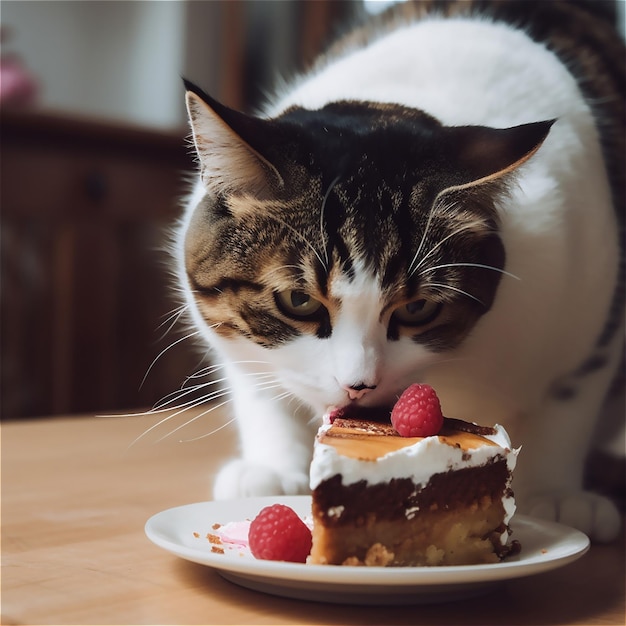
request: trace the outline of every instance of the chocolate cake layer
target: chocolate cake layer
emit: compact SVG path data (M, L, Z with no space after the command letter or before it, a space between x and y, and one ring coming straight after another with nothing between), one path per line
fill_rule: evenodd
M497 457L484 466L469 468L433 475L427 485L422 487L414 484L410 478L400 478L378 484L368 484L365 480L343 486L341 476L337 475L320 483L313 493L313 514L325 527L334 528L347 524L356 525L363 524L368 515L373 512L379 520L409 519L419 511L448 510L470 507L486 498L494 502L502 499L504 486L508 477L508 468L505 460Z

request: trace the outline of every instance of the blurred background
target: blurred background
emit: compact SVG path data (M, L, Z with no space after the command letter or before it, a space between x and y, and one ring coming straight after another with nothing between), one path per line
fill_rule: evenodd
M243 0L45 1L1 0L0 104L1 121L0 204L1 214L0 415L9 418L85 412L111 412L147 408L178 387L202 364L203 354L177 322L178 301L165 251L168 231L178 218L195 164L184 139L187 135L181 76L185 76L231 107L254 112L277 82L303 70L345 23L365 12L378 12L394 2L380 0ZM623 25L623 1L614 4Z
M194 165L186 140L187 133L181 76L187 77L230 106L253 112L279 77L286 78L306 66L342 22L363 8L360 1L19 1L3 0L0 13L2 51L0 81L1 131L0 202L1 211L0 410L3 418L87 412L112 412L148 408L179 385L202 364L203 352L189 339L175 343L187 330L175 320L179 304L166 251L168 231L181 213L181 199L189 188ZM170 347L150 368L155 358Z

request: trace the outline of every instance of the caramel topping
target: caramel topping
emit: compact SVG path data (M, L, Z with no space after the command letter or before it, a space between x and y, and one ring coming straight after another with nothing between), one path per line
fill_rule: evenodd
M321 435L320 442L324 444L333 446L341 455L360 460L374 460L387 454L415 444L423 440L423 437L405 437L399 436L390 424L384 424L359 420L337 419L330 428ZM450 428L446 425L437 436L442 443L468 451L485 445L492 446L498 445L478 434Z

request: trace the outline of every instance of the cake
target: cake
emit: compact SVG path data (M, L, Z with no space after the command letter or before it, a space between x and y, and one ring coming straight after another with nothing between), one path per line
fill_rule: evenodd
M507 433L501 426L483 427L459 420L445 418L438 434L424 437L400 436L387 417L386 421L345 417L339 412L327 418L317 435L310 475L312 493L313 543L308 562L315 564L391 566L459 565L497 562L520 549L519 543L510 539L510 521L516 508L511 482L518 451L513 449Z

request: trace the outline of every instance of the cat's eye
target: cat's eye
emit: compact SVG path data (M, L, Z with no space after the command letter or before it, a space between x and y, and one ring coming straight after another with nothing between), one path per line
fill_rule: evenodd
M396 321L400 324L412 326L417 326L429 323L435 319L439 314L443 304L422 298L410 302L397 308L393 314Z
M321 302L304 292L297 290L288 290L276 293L276 301L280 310L288 316L301 319L305 319L313 316L318 313L323 306Z

